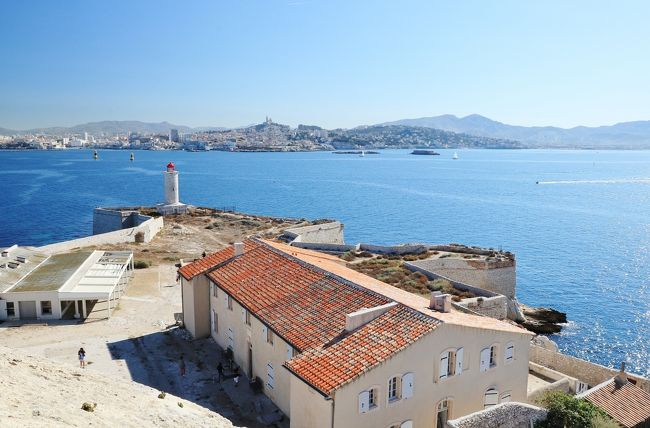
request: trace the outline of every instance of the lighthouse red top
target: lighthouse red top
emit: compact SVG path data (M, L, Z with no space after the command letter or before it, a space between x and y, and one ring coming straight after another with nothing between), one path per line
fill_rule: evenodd
M169 162L167 166L167 171L172 172L170 171L174 171L175 166L173 162Z

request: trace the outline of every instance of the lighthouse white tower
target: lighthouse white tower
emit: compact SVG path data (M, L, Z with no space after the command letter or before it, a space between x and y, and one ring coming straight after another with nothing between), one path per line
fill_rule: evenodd
M163 174L164 180L164 194L165 200L164 204L159 204L157 207L158 212L164 215L185 213L187 210L187 205L180 202L179 195L179 173L175 169L175 165L171 162L169 162Z
M175 166L171 161L167 166L167 170L163 173L164 177L164 184L165 204L170 205L179 204L179 188L178 171L175 170Z

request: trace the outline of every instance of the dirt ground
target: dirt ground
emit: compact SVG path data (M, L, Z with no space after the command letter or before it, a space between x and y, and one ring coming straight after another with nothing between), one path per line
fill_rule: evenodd
M231 420L234 425L253 427L270 426L257 420L259 416L274 420L278 410L264 394L254 395L244 375L237 388L227 369L225 381L219 382L215 367L222 358L222 351L211 339L190 341L185 330L176 327L175 314L181 313L181 291L176 272L180 259L193 259L201 256L202 251L212 252L251 235L275 237L288 227L312 223L301 220L284 220L210 211L203 213L165 218L165 227L150 243L103 246L100 249L133 250L135 259L151 263L147 269L137 269L118 305L108 320L105 303L96 304L86 320L56 321L46 323L0 322L0 344L57 362L63 366L78 365L77 352L80 347L85 348L87 359L87 370L109 376L137 382L178 396L212 410ZM181 377L179 367L182 354L187 365L186 376ZM275 426L289 426L286 419L281 422L276 422Z

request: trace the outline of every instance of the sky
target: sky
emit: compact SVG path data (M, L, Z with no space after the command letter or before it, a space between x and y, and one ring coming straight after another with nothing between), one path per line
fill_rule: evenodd
M650 1L526 1L402 0L398 1L332 0L191 0L1 1L0 7L0 127L20 130L48 126L70 126L91 121L116 120L166 121L187 126L239 126L262 122L268 114L274 121L294 126L301 123L333 128L444 114L466 115L475 113L514 125L595 126L650 118Z

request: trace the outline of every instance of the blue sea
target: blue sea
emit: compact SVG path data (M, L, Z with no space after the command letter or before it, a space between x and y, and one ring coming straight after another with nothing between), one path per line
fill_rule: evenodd
M413 156L407 150L382 151L380 155L336 155L328 152L308 153L256 153L135 151L135 162L129 162L129 151L99 151L99 160L93 160L91 151L0 152L1 211L0 218L0 247L13 244L40 245L91 234L93 208L97 206L154 205L162 200L162 170L172 160L180 172L181 201L197 205L217 207L233 206L241 212L278 216L338 219L345 224L346 241L388 244L411 242L442 243L454 242L510 250L517 255L517 293L520 301L530 305L549 306L567 313L570 322L561 334L552 336L564 352L599 363L616 367L625 360L630 371L650 376L650 151L487 150L459 150L459 160L452 160L452 151L441 150L441 156Z

